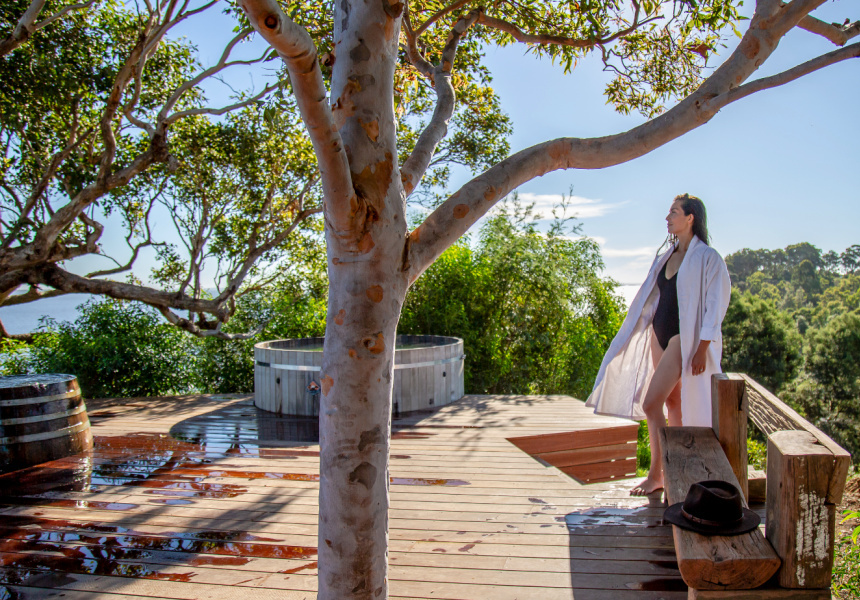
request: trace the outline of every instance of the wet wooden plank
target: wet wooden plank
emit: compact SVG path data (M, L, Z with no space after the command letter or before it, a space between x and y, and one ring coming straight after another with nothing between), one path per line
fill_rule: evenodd
M287 427L259 427L259 416L245 397L193 397L97 403L94 427L98 447L87 456L71 457L19 478L23 483L47 479L47 488L0 499L0 559L9 573L31 564L46 572L16 588L22 598L46 596L54 586L69 599L234 597L240 587L254 587L254 597L313 597L318 483L318 445L277 438ZM507 599L616 598L623 600L678 599L684 594L672 548L671 528L661 525L662 504L627 495L632 483L581 485L512 445L506 438L559 433L559 413L569 415L577 430L594 430L627 422L593 415L577 400L561 396L470 396L438 410L408 414L395 421L391 468L391 598ZM76 556L75 552L98 555L110 552L125 575L138 568L140 577L87 573L82 568L41 563L32 556ZM203 435L192 442L177 442L165 434L172 429ZM57 486L58 480L74 472L83 473L81 480Z

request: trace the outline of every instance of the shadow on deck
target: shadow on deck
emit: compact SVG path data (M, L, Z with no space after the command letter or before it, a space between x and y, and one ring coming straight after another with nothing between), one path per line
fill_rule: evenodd
M254 598L314 598L316 583L316 530L319 465L318 431L313 420L281 418L256 409L248 398L201 396L89 403L96 443L94 451L0 476L0 598L126 599L130 596L166 598L235 598L237 586L254 588ZM391 453L390 598L509 599L681 599L687 596L675 562L671 528L662 524L661 498L630 498L631 480L584 486L516 448L506 438L613 426L625 421L595 416L580 401L564 396L468 396L436 411L408 414L394 421Z

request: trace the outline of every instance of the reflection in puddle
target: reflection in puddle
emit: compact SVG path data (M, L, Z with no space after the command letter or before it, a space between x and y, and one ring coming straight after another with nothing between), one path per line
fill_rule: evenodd
M242 531L187 529L164 531L162 527L120 524L100 523L97 517L70 512L72 519L42 517L48 510L123 511L137 515L169 507L182 507L199 502L233 498L248 492L248 488L218 479L318 481L319 475L245 469L241 459L313 460L319 456L318 450L300 444L319 440L316 419L284 419L258 410L250 402L236 404L177 424L170 435L145 433L96 437L93 451L0 476L0 504L16 509L16 514L4 514L0 526L0 584L21 584L38 579L40 586L67 573L191 582L198 574L191 567L238 567L256 558L302 560L316 560L316 547L289 544L287 539L260 536ZM135 493L158 496L141 504L75 498L73 494L128 489L118 500ZM289 572L313 569L316 563L305 563ZM111 416L109 411L96 411L94 418ZM34 514L31 507L42 509Z

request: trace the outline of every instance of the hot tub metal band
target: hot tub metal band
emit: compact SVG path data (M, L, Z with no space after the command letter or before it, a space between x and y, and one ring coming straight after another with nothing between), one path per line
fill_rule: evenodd
M466 359L466 354L456 357L452 357L445 359L415 363L395 364L394 369L398 370L402 369L432 366L455 362ZM295 371L320 371L322 367L318 366L293 365L281 364L273 364L260 361L256 361L256 366L267 367L277 369Z

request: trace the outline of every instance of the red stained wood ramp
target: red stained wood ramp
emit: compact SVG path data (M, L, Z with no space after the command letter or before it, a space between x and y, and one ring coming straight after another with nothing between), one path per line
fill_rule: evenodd
M247 397L190 396L88 402L95 440L94 451L0 476L0 598L42 598L126 600L133 598L230 599L246 593L257 599L316 598L316 533L319 462L313 421L282 419L256 409ZM390 597L395 599L592 600L682 600L688 594L677 569L670 528L662 524L661 498L630 498L631 480L582 485L558 469L544 455L561 464L574 456L611 462L629 460L614 454L635 424L595 415L580 401L566 396L470 396L433 412L407 415L394 422L391 454ZM536 460L526 441L537 441Z
M566 474L583 483L595 483L629 478L636 476L636 463L638 424L613 425L601 428L509 438L508 440L523 451L559 469Z

